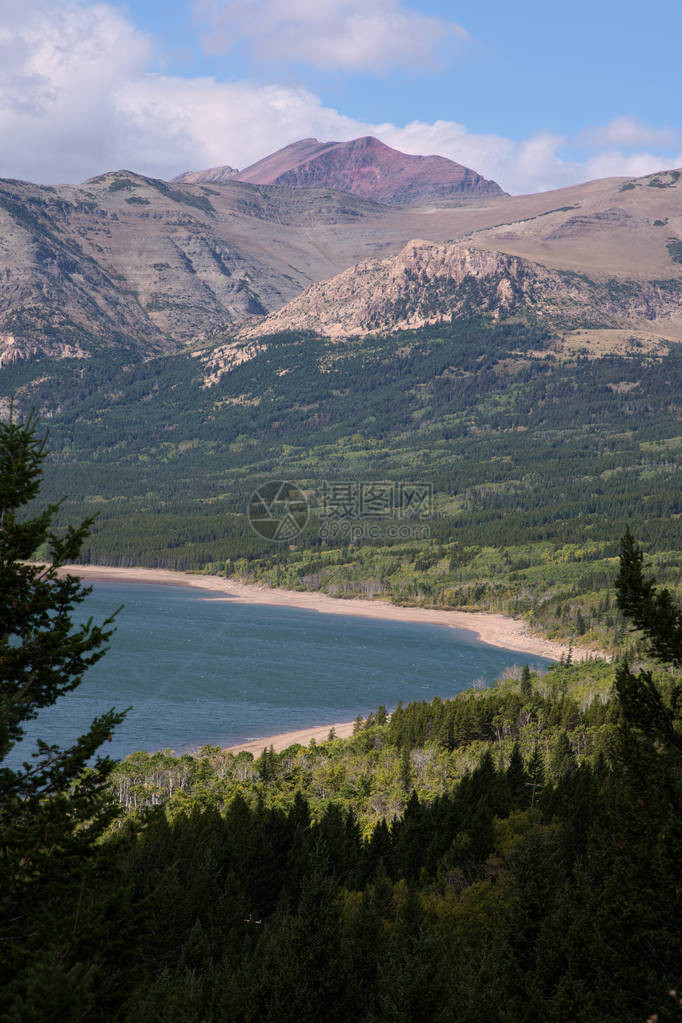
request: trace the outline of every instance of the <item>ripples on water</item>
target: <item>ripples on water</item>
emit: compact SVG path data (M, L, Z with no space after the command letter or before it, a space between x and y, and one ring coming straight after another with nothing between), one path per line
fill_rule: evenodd
M31 726L30 735L64 746L86 730L93 717L112 707L133 707L105 751L118 758L136 750L174 749L179 753L208 743L225 746L285 731L354 719L384 704L390 711L397 703L451 696L482 679L489 683L514 664L548 665L544 658L485 645L472 638L472 634L440 626L328 614L294 608L227 603L187 587L97 581L84 609L99 622L123 603L109 653L89 671L78 690L61 699Z

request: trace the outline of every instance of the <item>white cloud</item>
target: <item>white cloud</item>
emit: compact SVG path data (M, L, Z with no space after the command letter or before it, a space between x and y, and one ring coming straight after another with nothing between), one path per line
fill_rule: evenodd
M196 0L195 7L200 24L207 24L203 41L208 52L226 52L240 42L246 42L260 59L303 61L323 69L335 69L380 71L389 67L429 67L434 65L445 48L467 37L465 30L452 22L404 7L400 0Z
M571 184L584 179L584 173L580 165L561 159L559 151L566 141L565 137L542 133L525 140L515 141L496 135L470 133L464 125L443 121L433 123L413 122L402 128L390 125L380 125L380 137L388 144L409 153L442 155L473 168L486 177L497 181L508 191L516 193L540 191Z
M147 76L121 88L118 95L118 112L129 127L136 126L138 135L146 139L144 152L136 151L137 167L163 164L169 174L183 169L229 164L241 168L298 138L313 135L351 138L358 134L358 123L322 105L307 89L275 86L257 86L249 82L219 83L209 77L187 80L169 76Z
M669 128L661 129L637 121L630 117L622 116L612 120L606 125L593 127L582 133L581 140L587 145L595 148L632 149L640 149L644 147L656 147L671 148L682 143L682 133Z
M326 106L304 86L260 85L245 81L227 83L208 78L191 79L145 73L152 60L151 42L108 4L85 5L72 2L28 0L20 7L0 1L1 21L0 40L0 175L44 182L78 181L102 171L126 167L164 179L184 170L226 164L242 167L295 140L306 137L345 140L369 133L408 153L444 155L498 181L509 192L527 192L555 188L604 175L636 175L682 164L682 154L643 146L633 153L613 142L589 153L587 159L566 158L567 139L546 132L518 142L499 135L470 133L464 125L448 121L375 124L354 119Z
M151 57L151 43L112 7L99 3L88 7L73 3L39 3L34 0L2 10L4 32L0 37L0 135L3 141L0 153L0 175L35 179L70 180L112 164L120 150L120 134L125 131L118 114L117 93L122 83L141 76Z
M640 177L662 170L682 167L682 151L670 156L663 156L647 151L632 153L623 152L615 149L598 153L586 161L582 166L586 172L586 179L593 179L614 176Z

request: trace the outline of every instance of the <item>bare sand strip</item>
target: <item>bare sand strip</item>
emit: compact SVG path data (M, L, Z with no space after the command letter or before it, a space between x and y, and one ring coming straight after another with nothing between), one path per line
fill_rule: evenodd
M69 565L62 569L90 581L102 580L190 586L221 595L213 599L236 604L250 603L291 607L318 612L444 626L471 633L482 642L494 646L557 660L568 654L569 646L531 634L523 621L503 614L433 609L395 605L383 600L372 600L360 598L340 598L317 592L278 589L212 576L158 569L112 567L88 565ZM583 660L598 653L582 648L572 649L573 661Z
M287 732L250 741L225 748L225 752L236 754L244 751L252 753L256 757L260 756L264 748L272 746L275 752L280 752L297 743L303 746L309 746L312 739L318 744L326 741L332 728L337 738L345 739L353 735L354 722L345 722L332 725L319 726Z
M250 603L300 608L321 613L338 614L444 626L467 632L482 642L498 647L555 660L567 655L570 647L531 634L523 621L503 614L476 612L452 611L395 605L383 600L332 597L324 593L293 591L246 583L220 577L158 569L112 567L89 565L69 565L62 569L89 581L113 581L162 585L181 585L202 589L220 596L206 598L237 605ZM266 745L280 751L295 743L307 745L313 737L316 742L325 741L332 726L340 739L352 735L353 721L333 724L322 725L261 738L226 748L231 752L249 751L258 756ZM599 651L577 648L572 650L573 661L583 660L590 656L609 657Z

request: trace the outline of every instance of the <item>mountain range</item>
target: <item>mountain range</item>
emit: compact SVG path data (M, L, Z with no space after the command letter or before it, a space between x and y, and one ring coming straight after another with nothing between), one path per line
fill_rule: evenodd
M76 357L115 346L142 358L194 344L220 343L242 330L249 335L303 328L336 336L445 320L479 311L497 318L525 313L600 326L654 325L662 337L682 337L679 290L682 279L682 174L672 170L636 179L606 179L530 196L510 196L472 171L438 157L409 157L368 138L349 143L297 142L231 178L203 183L207 171L170 183L124 170L105 173L78 185L44 186L12 180L0 180L0 362L47 356ZM454 204L452 189L474 182L465 202ZM403 203L409 193L422 197L411 206ZM434 201L435 185L449 197Z
M68 873L78 844L52 827L67 799L48 800L30 847L5 842L16 884L4 893L18 970L3 1019L274 1019L633 1020L675 1018L663 1000L674 975L680 832L674 813L676 680L665 663L646 671L648 652L627 608L647 625L658 614L657 649L672 649L682 568L682 316L682 173L675 171L634 179L609 179L542 195L393 205L296 177L287 183L162 181L121 170L69 187L0 181L0 423L12 412L29 426L2 432L2 580L39 574L37 592L14 587L8 662L21 668L24 696L38 675L63 691L96 608L71 578L56 594L40 564L75 548L85 564L189 570L222 577L230 604L169 598L155 624L127 583L101 598L142 627L116 636L122 699L138 704L130 736L151 751L161 744L159 729L143 733L144 711L173 680L216 726L194 757L185 750L137 753L106 782L133 814L82 877ZM295 607L247 619L240 582L427 606L438 613L406 638L391 692L422 691L442 665L444 699L378 709L350 741L264 751L257 763L210 744L241 704L276 714L292 713L289 682L320 690L316 706L347 705L349 670L365 683L383 669L381 648L360 619L321 638L318 616ZM509 667L494 687L479 678L461 700L446 698L491 662L484 638L506 643L497 617L486 634L445 632L454 609L523 617L524 630L565 644L557 670L530 672L525 651L497 650ZM40 754L58 779L79 758L41 730ZM154 686L137 667L140 652L158 649L163 679ZM582 645L615 655L576 673L569 664ZM168 645L186 613L199 623L174 656ZM75 801L90 817L96 790L85 777ZM433 648L437 628L443 644L462 642L462 661ZM399 621L381 624L383 648L397 641ZM23 765L29 793L41 766ZM69 848L46 869L44 850ZM318 646L320 672L302 670ZM55 982L67 1012L53 1013ZM41 493L24 508L34 478ZM110 730L101 716L90 734Z

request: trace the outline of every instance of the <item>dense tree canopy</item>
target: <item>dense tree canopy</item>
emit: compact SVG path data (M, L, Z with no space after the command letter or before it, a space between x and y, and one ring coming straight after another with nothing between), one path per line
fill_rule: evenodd
M0 422L0 722L0 913L4 979L29 958L31 949L43 941L35 936L49 907L72 897L84 880L95 844L115 814L107 785L112 763L107 757L91 758L124 716L111 710L101 715L73 745L63 750L39 739L22 743L28 723L81 683L85 671L103 655L111 630L112 618L99 627L91 621L75 625L72 614L89 592L76 576L59 574L60 567L76 559L91 524L89 519L57 536L50 528L57 509L54 503L31 517L26 508L38 495L45 449L33 418L18 423L11 412L7 422ZM38 555L45 561L30 561Z
M37 756L22 766L9 764L28 722L78 684L87 666L102 654L110 626L73 625L72 614L86 593L77 579L61 578L56 569L76 553L88 523L58 538L50 532L52 509L23 519L27 502L37 497L42 448L33 423L8 422L0 431L2 622L2 720L1 814L3 1018L9 1021L247 1023L331 1020L463 1023L641 1023L649 1017L663 1023L680 1020L682 793L678 603L645 578L642 554L629 534L623 539L616 593L623 613L659 662L559 664L543 675L524 670L491 688L372 714L350 738L253 757L207 748L195 757L139 753L117 767L91 757L120 716L109 711L66 752L38 743ZM122 805L114 823L114 795ZM39 553L47 565L26 561Z

